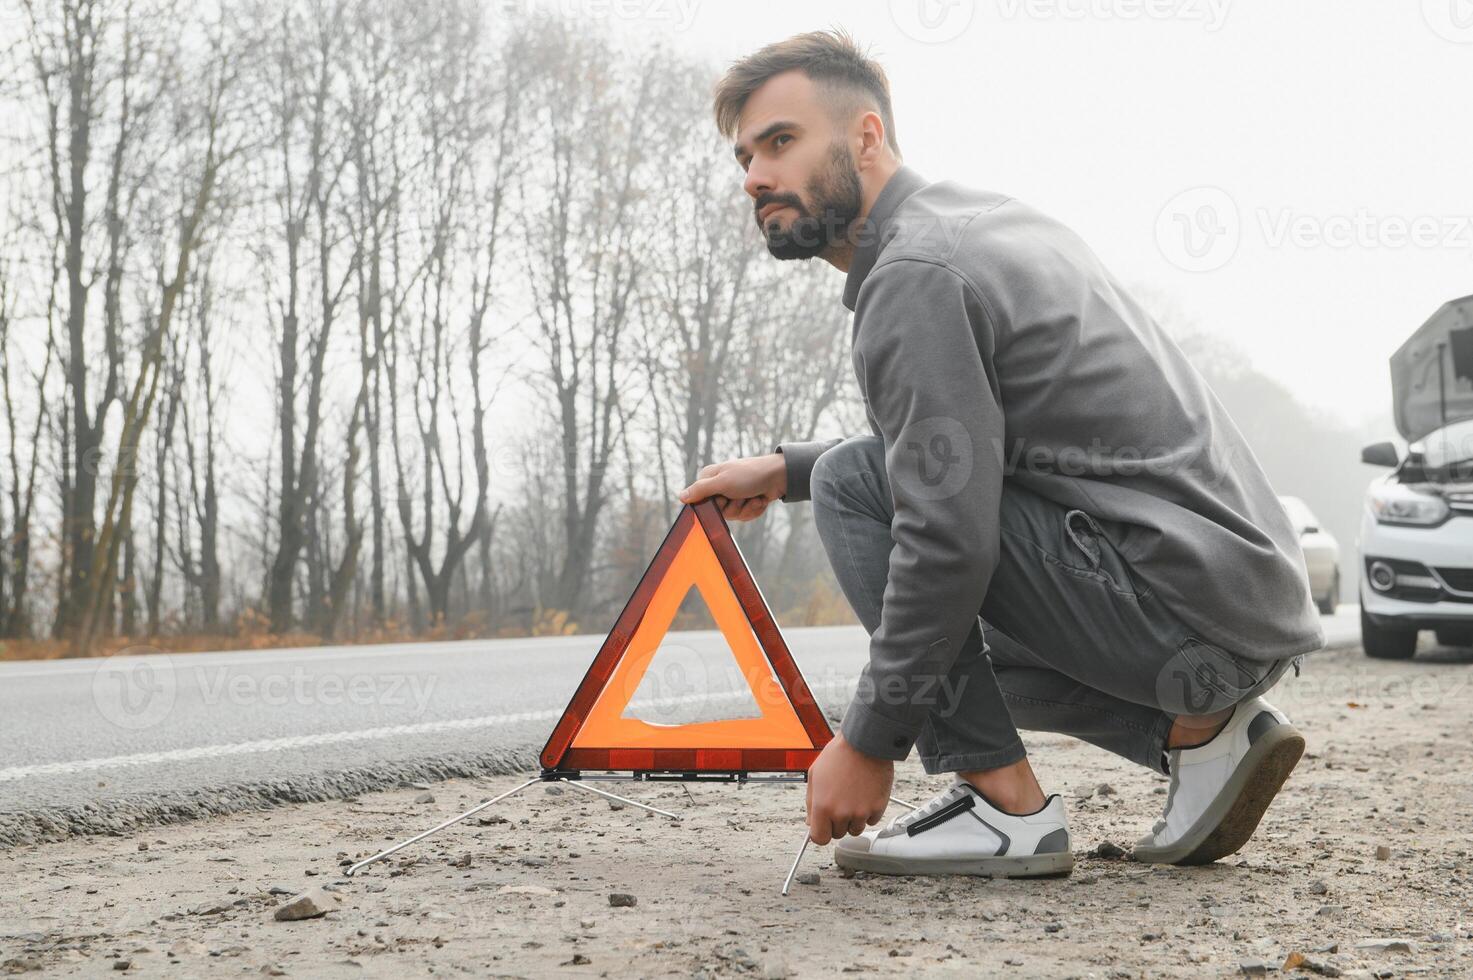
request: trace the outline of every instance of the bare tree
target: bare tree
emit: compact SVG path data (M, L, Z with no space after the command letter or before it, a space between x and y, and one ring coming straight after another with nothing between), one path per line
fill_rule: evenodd
M219 629L222 582L220 551L219 414L223 393L217 377L216 318L213 281L205 259L196 281L192 331L196 346L197 379L190 386L192 395L183 400L184 443L187 472L186 485L190 522L181 519L179 533L181 548L179 566L185 582L199 593L200 625L209 633ZM185 546L191 537L190 523L198 530L199 558L195 562Z
M335 94L340 72L339 56L344 43L345 0L311 0L305 16L299 16L294 4L281 6L281 29L268 90L281 181L276 190L284 233L286 293L281 309L278 343L279 463L278 543L269 574L267 602L272 631L285 632L293 625L293 583L307 537L304 521L319 483L319 444L324 408L327 357L345 290L352 283L357 254L335 264L340 237L335 211L349 145L338 127ZM310 250L318 293L314 328L309 324L303 344L304 272ZM299 405L298 381L306 384L305 400ZM297 432L299 417L305 427L299 440ZM309 222L316 238L308 239Z
M56 606L55 633L71 636L81 622L86 604L99 587L110 594L111 586L87 578L95 571L96 503L107 417L122 395L126 355L121 287L131 241L128 228L140 185L148 177L138 164L145 135L166 80L160 68L157 27L168 14L167 6L73 0L44 5L25 0L31 63L38 93L45 108L52 236L64 254L64 370L69 417L61 428L66 465L61 468L62 536L66 574ZM95 331L88 312L93 283L102 278L101 359L94 356ZM87 175L101 149L107 174L101 202L102 228L93 224L98 196ZM126 469L127 459L112 461Z
M391 433L394 450L398 512L408 556L424 585L432 623L443 623L448 613L452 583L462 571L466 554L489 528L488 499L491 478L485 413L495 390L485 370L492 302L496 295L498 250L505 232L508 185L514 170L524 84L518 37L510 38L494 73L488 72L478 10L462 3L449 2L434 8L440 18L438 44L430 45L417 77L423 86L420 116L427 153L423 196L428 203L428 235L414 314L417 328L403 341L411 359L412 379L400 379L397 337L390 355ZM414 454L401 438L399 403L401 380L413 390ZM464 280L463 314L456 311L457 283ZM469 411L469 446L464 445L464 412ZM444 530L444 545L436 549L436 526ZM464 348L455 341L463 323ZM410 465L417 471L417 486L411 484ZM475 484L467 488L468 468ZM469 251L463 264L456 255Z
M131 459L153 415L179 300L188 281L191 265L214 213L214 195L221 170L243 151L246 140L231 127L228 104L237 80L225 37L213 34L199 62L179 61L172 91L171 126L166 135L178 164L165 170L158 206L166 216L154 245L158 305L148 319L134 380L121 405L117 457ZM131 529L134 493L138 481L136 465L113 470L88 571L81 578L86 586L73 643L74 652L87 653L107 626L105 615L112 602L112 585L120 548Z
M3 401L7 438L7 472L6 500L9 505L9 527L0 519L0 637L23 638L30 634L29 591L33 547L32 538L33 516L36 500L38 467L41 457L40 442L48 417L44 401L36 398L34 416L28 438L22 427L25 422L19 414L12 366L24 360L14 356L11 343L15 290L9 255L0 255L4 262L0 267L0 397ZM53 336L48 332L42 367L30 381L29 390L44 392L56 357ZM29 445L28 457L22 457L22 443Z
M545 367L532 379L535 390L545 393L556 423L561 484L557 499L562 524L561 561L545 591L556 607L574 612L585 607L598 526L610 499L609 471L619 439L619 402L628 378L627 335L633 315L651 228L649 182L653 165L649 137L659 129L654 108L669 97L670 76L656 53L637 63L624 63L603 43L574 33L565 23L551 22L542 26L533 58L538 79L532 93L538 167L524 189L525 275L532 290L535 336Z
M152 472L155 477L155 496L153 516L152 571L147 584L146 605L148 635L157 636L160 630L165 559L168 542L171 482L168 478L169 467L172 460L175 431L183 403L186 351L182 350L180 341L176 338L165 354L167 379L163 393L162 417L156 429ZM130 616L124 623L124 633L132 632ZM131 588L131 568L125 576Z

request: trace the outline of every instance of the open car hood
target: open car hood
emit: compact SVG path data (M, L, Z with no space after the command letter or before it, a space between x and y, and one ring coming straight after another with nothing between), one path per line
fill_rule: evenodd
M1393 355L1390 361L1393 391L1393 411L1398 432L1409 442L1418 440L1447 423L1473 418L1473 295L1445 303Z

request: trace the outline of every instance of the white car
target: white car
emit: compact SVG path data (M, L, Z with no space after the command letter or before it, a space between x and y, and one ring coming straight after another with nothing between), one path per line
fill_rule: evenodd
M1359 539L1361 578L1359 587L1363 644L1367 656L1402 660L1414 656L1419 630L1434 630L1441 645L1473 647L1473 299L1473 295L1444 305L1391 359L1396 426L1409 444L1404 460L1389 441L1363 449L1362 462L1393 468L1391 473L1370 483Z
M1325 529L1302 499L1292 496L1280 496L1280 500L1297 530L1306 565L1312 595L1321 613L1329 615L1334 613L1339 599L1341 583L1339 567L1340 551L1337 540Z

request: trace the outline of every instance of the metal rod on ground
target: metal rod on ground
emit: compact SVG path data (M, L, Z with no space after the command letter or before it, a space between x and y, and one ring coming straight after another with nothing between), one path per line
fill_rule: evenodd
M802 843L793 861L782 888L782 895L787 897L792 882L796 874L797 870L809 844L810 840L806 828Z
M350 877L362 868L388 857L396 852L445 829L542 780L538 777L527 781L511 790L484 802L474 808L411 838L405 840L371 857L348 868L346 875Z
M805 832L803 842L795 858L782 888L781 894L787 897L792 882L809 843L810 839ZM910 809L916 809L913 805L892 796L889 801Z
M654 813L662 815L678 821L682 819L679 815L627 798L588 785L584 785L575 780L563 780L565 785L644 809Z

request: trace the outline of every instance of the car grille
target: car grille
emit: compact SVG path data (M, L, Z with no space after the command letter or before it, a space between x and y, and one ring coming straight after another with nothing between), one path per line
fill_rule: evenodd
M1473 514L1473 492L1467 491L1459 491L1445 494L1443 498L1452 511L1462 514Z
M1450 589L1460 592L1473 593L1473 568L1454 568L1438 567L1436 572Z
M1460 603L1473 603L1473 568L1430 568L1418 562L1368 556L1364 560L1364 573L1369 584L1369 569L1375 562L1382 562L1390 566L1398 578L1398 582L1390 591L1377 593L1389 598L1430 603L1441 601Z

